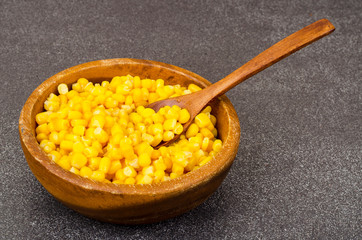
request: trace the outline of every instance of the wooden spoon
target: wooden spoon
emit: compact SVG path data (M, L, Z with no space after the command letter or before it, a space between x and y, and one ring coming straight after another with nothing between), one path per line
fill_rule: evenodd
M242 66L221 80L207 87L200 91L190 94L155 102L147 106L148 107L153 109L157 112L161 107L177 105L188 110L191 116L190 120L184 124L184 133L198 113L214 98L223 94L243 81L268 67L304 47L334 31L334 26L326 19L322 19L296 32L280 41L264 51ZM162 142L157 147L169 144L177 139L181 135L176 135L174 139L166 142Z

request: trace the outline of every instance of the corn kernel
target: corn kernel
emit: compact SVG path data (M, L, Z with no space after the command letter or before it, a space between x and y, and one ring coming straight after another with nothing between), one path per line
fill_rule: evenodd
M92 170L96 170L100 167L99 166L101 159L100 157L92 157L88 159L88 167Z
M107 173L109 171L111 164L111 159L107 157L103 157L100 161L99 166L99 171L101 171L105 173Z
M210 138L208 139L213 139L214 137L213 133L207 128L202 128L201 127L200 132L204 137Z
M216 140L215 140L212 147L213 151L218 152L221 150L222 146L222 141L218 139Z
M91 177L90 175L90 179L101 182L105 179L105 173L101 171L95 170L97 171L93 171Z
M59 166L66 170L70 170L71 166L69 159L69 157L67 156L62 156L58 162L57 163Z
M68 86L66 84L62 83L63 84L59 84L57 89L58 89L59 94L63 95L67 93L68 91Z
M144 154L144 153L140 155L138 161L139 161L139 165L142 167L146 167L150 165L151 163L151 159L149 155L148 154Z
M174 130L174 129L176 126L177 121L174 117L173 119L168 119L164 122L163 127L163 129L167 131Z
M135 178L131 177L127 177L129 178L125 179L124 184L128 184L132 185L135 184L136 181Z
M201 128L207 127L210 124L212 124L209 117L204 113L202 113L198 114L195 118L195 123Z
M196 92L201 90L202 89L198 86L194 84L190 84L188 87L188 91L189 90L192 92Z
M73 134L80 136L83 136L85 133L85 126L75 126L72 130Z
M87 158L81 153L74 153L71 158L71 166L77 168L77 169L81 169L87 162Z
M60 142L60 148L65 150L69 151L73 150L73 143L72 141L64 140Z
M127 177L134 177L138 174L137 173L133 167L132 166L128 166L123 169L123 174Z
M186 132L186 137L188 138L192 138L190 137L196 136L196 135L199 131L199 126L197 124L193 123L189 126L189 127Z

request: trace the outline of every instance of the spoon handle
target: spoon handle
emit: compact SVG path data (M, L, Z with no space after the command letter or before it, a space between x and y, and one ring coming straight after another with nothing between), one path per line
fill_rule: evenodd
M223 94L243 81L268 67L293 53L319 39L333 32L335 28L327 19L321 19L296 32L280 41L264 51L242 66L221 80L203 90L210 91L210 100L213 98Z

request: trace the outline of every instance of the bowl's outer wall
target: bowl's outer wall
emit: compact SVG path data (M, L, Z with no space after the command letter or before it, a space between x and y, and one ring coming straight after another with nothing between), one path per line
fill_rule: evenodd
M56 91L57 84L66 82L69 86L82 76L94 82L109 80L114 76L132 74L130 75L154 79L163 78L167 84L180 84L186 86L191 83L195 83L203 88L211 83L201 77L189 71L170 65L153 61L130 59L108 59L82 64L63 71L55 75L44 82L33 92L25 104L19 120L19 131L22 147L29 166L33 173L42 185L57 199L69 207L89 217L104 221L125 224L134 224L155 222L179 215L197 206L203 202L219 187L230 168L237 152L240 135L240 125L235 111L229 100L224 96L212 102L213 112L218 120L217 126L219 133L219 137L224 141L223 150L211 161L200 169L191 172L180 178L158 184L144 185L124 185L118 186L111 184L98 183L81 177L64 170L50 160L40 148L35 139L35 115L43 110L43 103L49 94Z

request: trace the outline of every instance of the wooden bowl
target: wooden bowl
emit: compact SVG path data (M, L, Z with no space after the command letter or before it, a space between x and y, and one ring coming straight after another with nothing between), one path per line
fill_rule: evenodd
M212 102L213 112L219 121L217 125L219 136L223 142L223 148L211 161L200 168L173 180L145 185L119 185L96 182L86 178L81 177L63 169L51 161L41 149L35 138L36 123L35 118L36 114L43 111L43 103L51 92L56 93L57 86L61 83L65 83L69 86L83 76L93 82L99 82L110 79L115 76L129 74L143 78L164 79L166 84L178 84L186 86L191 83L204 87L211 83L196 74L181 68L167 64L153 61L130 59L107 59L81 64L65 70L51 77L37 87L27 100L21 112L19 123L19 131L21 143L28 164L33 173L46 190L65 205L74 210L86 216L103 221L122 224L136 224L156 222L176 216L190 210L203 202L218 188L230 169L238 149L240 133L240 128L237 115L230 101L224 95Z

